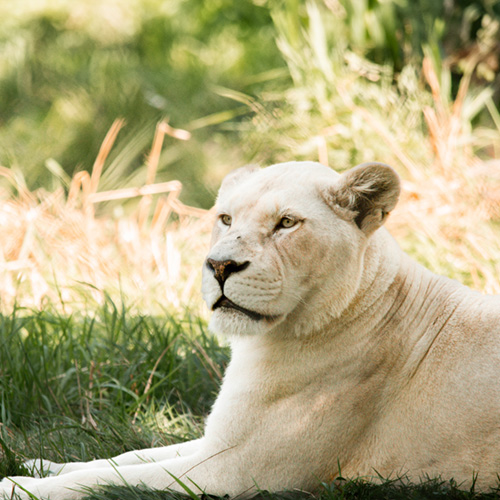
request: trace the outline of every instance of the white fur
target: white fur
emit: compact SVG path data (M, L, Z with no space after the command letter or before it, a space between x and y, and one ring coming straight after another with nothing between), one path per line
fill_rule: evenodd
M500 298L481 296L454 281L434 275L407 257L384 229L377 229L397 197L396 183L384 193L374 184L378 176L394 181L386 167L371 165L376 175L340 177L328 168L309 163L288 163L261 170L242 171L232 176L221 190L216 210L233 218L230 226L216 222L209 258L218 261L250 262L246 268L227 277L223 293L237 305L270 318L256 320L239 311L223 307L215 310L209 327L231 338L232 358L219 394L206 424L204 439L170 447L132 452L113 459L62 465L38 461L30 462L33 470L55 474L44 479L8 478L0 483L0 495L10 496L14 481L38 497L56 500L81 497L81 487L124 482L183 491L171 477L175 475L197 492L195 484L210 494L234 496L255 491L256 487L273 491L296 488L314 491L321 481L332 481L340 471L344 477L408 474L413 481L430 475L455 480L467 487L477 473L477 485L484 489L496 484L500 466ZM211 308L223 294L212 269L204 266L203 296ZM383 196L374 197L373 205L359 205L353 192L378 193ZM294 217L299 221L291 228L276 227L283 216ZM354 221L356 205L367 211L361 224Z

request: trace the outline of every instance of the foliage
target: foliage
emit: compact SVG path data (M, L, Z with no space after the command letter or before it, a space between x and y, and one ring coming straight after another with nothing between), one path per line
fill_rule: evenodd
M214 190L225 171L254 159L270 161L279 156L310 155L314 141L300 148L293 147L298 133L302 144L323 129L337 124L345 135L349 129L359 138L352 145L348 141L339 166L357 160L360 150L371 152L371 132L358 134L360 124L349 119L350 108L331 101L342 88L371 109L391 113L410 96L410 106L423 106L429 97L421 93L420 64L425 46L445 60L451 73L451 98L455 97L460 74L468 57L477 58L473 77L482 85L497 78L499 4L488 0L446 2L378 0L239 1L202 2L197 0L66 1L7 0L0 7L3 22L0 31L0 163L24 177L29 190L42 186L52 190L59 181L47 172L55 165L71 177L79 169L90 169L104 135L115 118L123 117L128 125L121 134L110 160L114 165L107 188L119 188L144 178L143 157L157 121L168 116L172 124L194 132L191 142L170 144L160 159L159 180L180 179L186 186L184 200L207 207L212 203ZM246 129L256 126L244 118L254 114L256 120L268 122L270 126L247 141ZM309 113L321 113L311 131ZM376 84L367 88L357 77L366 78ZM419 128L421 123L409 120L408 129Z

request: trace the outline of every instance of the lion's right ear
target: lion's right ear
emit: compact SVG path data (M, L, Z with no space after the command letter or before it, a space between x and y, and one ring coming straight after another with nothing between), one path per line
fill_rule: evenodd
M234 186L242 181L242 180L260 169L257 165L248 165L236 169L227 174L223 180L221 186L219 190L219 197L222 192Z
M365 163L351 169L341 175L335 189L330 194L330 201L351 213L356 224L366 235L370 235L384 223L387 216L397 203L400 192L400 179L396 172L389 166L381 163Z

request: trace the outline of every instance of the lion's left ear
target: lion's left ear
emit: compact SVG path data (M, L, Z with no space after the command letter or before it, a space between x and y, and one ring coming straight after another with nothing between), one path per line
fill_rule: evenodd
M396 172L389 166L381 163L366 163L357 166L341 175L332 196L334 202L344 209L354 213L354 220L357 225L365 234L370 235L383 224L387 216L397 203L400 192L400 179Z

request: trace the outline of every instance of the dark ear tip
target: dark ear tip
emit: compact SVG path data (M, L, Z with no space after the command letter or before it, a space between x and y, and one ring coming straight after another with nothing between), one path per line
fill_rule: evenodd
M401 182L400 177L394 168L384 163L378 162L366 162L358 165L349 171L347 172L354 177L364 177L368 181L373 181L391 191L399 196L401 188Z
M353 172L357 172L364 171L371 174L376 174L389 177L399 181L399 176L394 168L387 164L380 162L366 162L356 166L349 171Z

